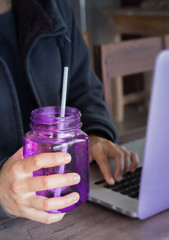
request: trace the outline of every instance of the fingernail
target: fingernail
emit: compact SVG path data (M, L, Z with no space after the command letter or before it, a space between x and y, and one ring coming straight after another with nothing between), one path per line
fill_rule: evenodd
M80 176L78 174L74 174L73 177L73 179L75 183L79 183L80 181Z
M79 200L79 194L77 193L73 193L72 195L72 199L74 203L78 202Z
M110 180L112 184L115 184L115 182L113 178L110 179L112 180Z
M65 163L66 161L66 163L71 161L71 156L68 154L64 154L63 157Z

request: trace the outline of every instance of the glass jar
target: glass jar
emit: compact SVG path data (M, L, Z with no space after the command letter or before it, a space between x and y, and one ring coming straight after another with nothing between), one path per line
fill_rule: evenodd
M48 198L64 196L72 192L78 192L80 195L80 200L76 203L70 206L63 209L56 210L50 212L65 212L73 210L78 207L86 201L88 197L89 189L89 150L88 137L81 129L80 112L76 108L66 107L65 117L60 117L61 112L61 108L57 106L52 106L48 107L44 107L36 109L31 113L31 122L30 126L31 130L25 134L23 144L23 155L25 159L29 157L40 153L57 152L67 152L71 154L72 160L69 164L48 168L44 168L33 172L33 176L45 176L53 174L61 174L75 172L81 176L81 180L79 184L71 186L36 192L37 196L38 195L44 196Z

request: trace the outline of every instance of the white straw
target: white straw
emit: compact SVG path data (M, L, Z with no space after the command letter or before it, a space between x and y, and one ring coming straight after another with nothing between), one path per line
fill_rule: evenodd
M67 89L68 75L69 67L64 67L63 80L62 94L61 105L61 117L65 117L66 100L67 93Z
M63 80L62 92L61 105L61 115L60 115L61 117L65 117L66 100L67 92L68 75L69 67L64 67ZM54 197L59 197L61 196L62 188L58 188L54 189ZM58 174L64 174L65 167L64 163L63 165L60 165L59 168ZM67 152L68 148L68 145L66 144L64 145L63 146L61 152Z

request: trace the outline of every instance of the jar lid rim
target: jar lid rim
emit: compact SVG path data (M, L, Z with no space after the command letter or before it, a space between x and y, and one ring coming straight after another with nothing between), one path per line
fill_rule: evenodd
M36 109L31 112L31 120L37 121L41 121L43 118L43 122L52 122L56 121L62 122L74 120L80 118L81 114L79 110L76 108L70 107L66 107L65 112L65 117L61 117L60 115L61 111L61 107L59 106L48 106L44 107L41 107ZM57 114L58 114L58 116L54 116Z

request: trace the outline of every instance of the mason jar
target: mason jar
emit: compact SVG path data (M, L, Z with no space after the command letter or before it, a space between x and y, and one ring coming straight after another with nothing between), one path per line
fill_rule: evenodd
M67 152L72 156L72 161L65 165L56 166L47 168L43 168L33 172L33 177L40 176L45 176L53 174L62 174L74 172L78 173L81 177L80 183L76 185L59 188L36 192L36 196L37 195L43 196L48 198L59 197L64 196L72 192L78 192L80 196L80 200L76 203L70 206L63 209L56 209L55 211L51 211L52 213L61 212L67 212L75 209L84 203L88 199L89 187L89 144L88 137L81 129L82 124L80 119L81 115L79 110L75 108L66 107L65 113L65 117L60 117L61 112L61 108L58 106L50 106L36 109L31 113L31 117L30 130L24 135L23 144L23 153L24 159L34 155L42 153L57 152Z

